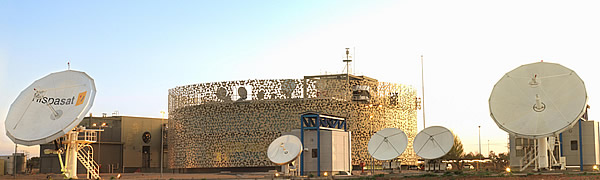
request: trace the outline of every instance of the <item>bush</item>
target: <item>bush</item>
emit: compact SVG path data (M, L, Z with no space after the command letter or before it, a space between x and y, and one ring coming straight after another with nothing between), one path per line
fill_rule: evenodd
M477 175L480 176L489 176L490 174L490 172L489 171L486 171L482 172L478 172Z

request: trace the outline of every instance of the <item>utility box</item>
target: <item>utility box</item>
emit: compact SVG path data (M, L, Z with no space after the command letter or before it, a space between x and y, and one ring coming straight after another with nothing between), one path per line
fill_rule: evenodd
M5 161L4 159L0 159L0 176L5 175L6 171L5 170Z
M561 133L561 145L562 147L561 156L566 157L566 166L580 166L580 147L582 151L582 156L584 169L592 169L593 165L597 165L600 164L599 129L599 125L597 121L587 120L589 121L580 121L571 128ZM581 142L579 142L579 123L581 123ZM581 147L579 143L582 143Z
M15 168L16 167L16 170L17 174L24 174L26 169L26 157L24 153L13 153L12 155L0 156L0 160L2 160L2 168L0 171L4 171L0 175L8 174L9 175L13 175ZM16 162L16 166L15 165Z
M350 132L326 130L320 130L320 170L322 175L325 171L330 175L338 174L340 172L350 172L351 161L350 140ZM315 174L318 170L318 163L317 154L319 149L316 130L308 130L304 132L304 141L303 145L304 151L304 170L305 174ZM294 129L291 134L300 138L300 129Z
M435 171L433 172L446 171L447 169L447 163L443 162L442 161L438 159L433 159L435 160L425 160L424 169L426 171Z
M302 125L300 129L293 130L291 134L300 138L303 144L303 151L300 157L300 174L303 175L328 176L341 173L350 174L352 170L351 147L351 132L347 131L345 118L336 116L313 113L306 113L301 116Z

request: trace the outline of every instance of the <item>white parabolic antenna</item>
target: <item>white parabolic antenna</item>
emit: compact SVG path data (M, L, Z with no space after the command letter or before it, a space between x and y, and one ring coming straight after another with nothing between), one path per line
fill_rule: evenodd
M448 153L451 149L454 144L454 135L451 131L444 127L440 126L432 126L424 129L417 134L413 142L413 148L415 153L419 156L425 159L436 159L441 157Z
M293 135L285 135L276 139L272 142L268 148L267 154L269 159L274 163L278 165L281 165L289 163L296 159L301 153L303 147L300 139Z
M10 107L5 123L6 134L15 143L29 146L41 144L50 142L62 136L70 131L81 122L85 115L90 109L93 103L96 92L96 88L93 79L84 72L69 70L50 74L36 81L22 91Z
M375 133L371 138L368 144L368 151L370 155L376 159L381 160L391 160L401 155L405 150L407 146L408 140L406 134L402 130L395 128L385 128Z
M490 115L499 127L509 133L524 137L544 137L559 133L572 126L581 118L585 111L587 103L587 95L585 86L582 80L574 71L556 63L538 62L535 63L523 65L505 74L495 85L490 96L489 101Z

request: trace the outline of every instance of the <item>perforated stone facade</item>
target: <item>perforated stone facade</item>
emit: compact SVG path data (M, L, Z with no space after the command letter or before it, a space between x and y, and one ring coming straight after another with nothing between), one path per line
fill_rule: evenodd
M267 159L266 150L270 143L284 132L300 128L300 114L309 111L347 117L348 121L348 128L352 133L352 164L357 165L361 162L367 162L371 159L366 147L372 134L384 128L395 127L404 130L408 137L408 147L400 158L404 164L415 164L417 157L412 149L412 141L417 132L416 111L415 106L416 90L412 87L400 84L380 82L372 79L363 79L353 76L349 83L345 78L258 80L232 81L197 84L177 87L169 90L169 142L168 157L170 167L175 168L257 167L276 166ZM363 90L368 86L368 100L352 101L352 92L361 86Z

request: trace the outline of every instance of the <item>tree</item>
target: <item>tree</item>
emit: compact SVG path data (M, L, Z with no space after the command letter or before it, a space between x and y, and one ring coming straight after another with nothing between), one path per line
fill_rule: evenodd
M463 158L463 159L469 160L471 160L475 159L475 154L472 152L467 153Z
M454 138L454 143L452 147L448 153L441 158L441 159L450 161L452 163L453 169L454 167L458 170L461 170L463 165L462 158L463 160L464 155L464 151L462 143L459 137L455 135Z
M480 153L476 153L478 154L475 154L474 158L477 159L482 160L486 158Z
M494 168L494 169L502 171L503 170L508 166L509 162L509 157L508 153L501 153L497 155L492 151L490 151L490 152L489 158L493 164Z
M464 155L464 151L462 143L459 137L455 135L454 138L454 145L453 145L448 153L442 157L442 159L449 160L460 160Z

